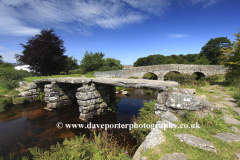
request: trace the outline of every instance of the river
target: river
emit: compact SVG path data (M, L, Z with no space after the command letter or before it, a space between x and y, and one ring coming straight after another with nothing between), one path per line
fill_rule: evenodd
M107 112L107 114L96 116L87 122L85 122L79 119L79 108L77 104L72 105L65 108L48 111L42 109L47 105L44 102L21 105L14 105L8 110L0 113L0 155L5 159L10 159L10 154L14 154L13 160L25 156L32 157L28 149L29 148L38 147L48 149L51 145L55 145L58 142L62 143L65 137L69 138L85 134L88 138L91 132L89 129L82 128L72 129L64 127L61 129L57 129L56 124L61 121L64 124L83 124L88 125L91 121L91 124L130 124L133 115L137 116L140 108L143 107L143 100L147 100L156 99L158 92L156 91L151 95L145 94L143 89L129 89L130 95L128 96L117 94L116 99L117 112ZM120 146L124 147L128 146L129 151L136 149L137 142L132 137L128 129L114 129L114 133L118 139Z

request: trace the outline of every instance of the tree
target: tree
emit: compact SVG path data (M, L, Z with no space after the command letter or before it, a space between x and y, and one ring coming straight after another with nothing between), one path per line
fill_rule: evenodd
M224 48L228 48L230 47L230 43L231 43L229 39L226 38L228 37L219 37L217 38L212 39L214 38L212 38L201 48L200 57L206 56L210 62L210 64L214 64L217 65L221 63L221 59L222 53L221 49Z
M118 69L122 69L123 67L121 64L120 60L119 60L112 58L106 58L104 61L104 66L108 66L112 68L113 67L117 67Z
M0 54L0 64L4 63L2 59L2 56Z
M223 48L221 51L225 54L222 57L223 62L221 63L224 64L227 68L228 66L228 72L227 70L226 78L232 79L238 77L239 79L240 75L240 32L233 34L238 38L233 41L229 48ZM239 29L240 31L240 28Z
M97 52L93 54L92 52L88 53L88 51L86 51L84 56L82 60L81 62L80 60L80 68L83 69L84 73L96 70L99 70L102 66L103 68L104 61L103 56L104 58L105 54Z
M70 70L74 70L79 68L79 65L76 63L79 61L72 56L71 57L67 57L66 61L66 65L65 72L67 72L67 74Z
M210 62L206 56L201 56L203 57L199 57L201 58L197 60L192 64L205 65L209 65L210 63Z
M17 61L30 65L30 69L43 75L50 75L57 74L64 70L66 66L66 58L68 57L63 54L67 51L66 50L63 44L65 42L61 39L55 34L53 29L47 30L49 29L42 29L41 32L33 37L28 38L28 41L26 45L22 44L20 44L24 49L25 50L21 53L24 55L15 55Z

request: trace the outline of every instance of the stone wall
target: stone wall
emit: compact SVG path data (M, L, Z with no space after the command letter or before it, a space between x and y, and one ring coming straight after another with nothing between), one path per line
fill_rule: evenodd
M42 93L44 92L44 85L40 85L40 84L38 85L34 83L28 83L25 81L20 81L19 84L19 86L28 91L24 91L18 94L18 97L22 97L27 99L31 102L32 101L36 98Z
M104 77L113 78L111 77L118 78L123 78L123 70L118 70L114 71L111 71L97 72L94 73L94 76L99 77Z

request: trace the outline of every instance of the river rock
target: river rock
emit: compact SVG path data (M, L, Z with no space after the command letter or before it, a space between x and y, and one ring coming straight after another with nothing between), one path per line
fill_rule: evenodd
M185 154L181 153L175 153L171 154L167 154L163 156L160 160L187 160L187 156Z
M202 101L194 96L193 96L189 94L180 93L176 92L171 92L169 95L165 105L170 108L177 109L195 110L197 110L203 107L203 105Z
M160 103L156 103L154 109L156 111L165 111L165 112L169 110L169 108L167 108L164 104Z
M158 121L156 123L156 127L160 129L164 129L164 130L168 128L174 128L172 129L176 128L176 124L173 123L169 121L162 119L164 120Z
M27 92L22 92L18 94L19 97L23 97L32 96L32 92L26 91Z
M229 143L230 142L236 141L240 142L240 135L232 133L228 133L224 132L225 133L219 133L216 135L215 136L219 139Z
M232 128L231 126L231 130L239 134L240 134L240 131L237 127L233 126Z
M166 120L170 122L179 121L179 120L174 114L169 111L165 112L164 111L162 115L161 116L161 120Z
M216 152L216 149L211 142L204 140L193 135L187 134L178 134L174 136L177 136L180 140L182 143L183 141L190 145L201 148L201 149L208 150L215 152Z
M19 87L23 87L26 86L27 82L28 81L19 81L18 83Z
M161 130L155 127L147 136L144 142L143 143L143 152L144 152L151 148L151 147L155 147L162 143L164 140L163 134Z

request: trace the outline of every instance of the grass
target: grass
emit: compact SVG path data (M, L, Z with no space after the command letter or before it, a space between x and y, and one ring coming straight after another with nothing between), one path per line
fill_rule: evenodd
M116 86L116 88L115 86L116 90L126 89L127 88L123 87Z
M29 83L35 81L33 80L41 79L54 78L58 78L73 77L80 77L83 75L81 74L72 74L68 75L60 75L46 76L32 77L27 77L23 79Z
M193 129L187 128L179 128L174 130L170 129L162 130L167 140L155 148L153 148L142 154L142 156L146 156L148 160L159 160L163 155L178 152L186 154L188 159L194 159L198 160L213 159L217 160L234 159L236 158L236 152L240 151L240 142L234 142L228 143L219 139L215 137L215 134L225 132L234 133L230 128L235 125L226 124L224 120L219 118L223 115L223 111L215 111L215 116L213 117L209 115L203 118L197 116L192 112L186 111L184 115L180 116L180 121L175 123L179 125L182 124L195 124L197 121L200 125L200 128L191 128ZM217 149L217 153L212 151L208 151L192 146L180 141L175 135L180 133L184 134L190 134L200 138L204 140L210 141ZM149 117L153 117L155 113L152 113L154 106L152 102L145 104L146 108L139 112L142 113L136 120L140 123L149 123ZM138 135L138 138L142 138L142 142L148 133L149 132L143 132L143 128L141 131L134 129L137 132L132 134Z

